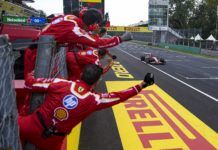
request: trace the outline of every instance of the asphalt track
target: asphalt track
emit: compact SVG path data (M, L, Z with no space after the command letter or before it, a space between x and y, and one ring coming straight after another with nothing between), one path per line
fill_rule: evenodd
M110 50L110 51L117 56L117 66L121 66L121 71L116 67L109 71L100 82L96 90L100 92L106 92L107 90L105 82L110 81L132 81L132 82L143 79L145 73L150 72L154 73L156 85L179 103L182 106L188 110L194 116L203 122L202 124L206 126L210 130L215 133L215 142L218 146L218 60L194 56L171 51L148 47L129 42L128 43L124 43L117 47ZM94 113L83 122L81 127L78 145L78 150L113 150L132 149L130 145L125 148L125 141L127 137L120 135L123 133L118 131L119 122L117 122L115 118L117 114L115 109L110 108ZM159 65L152 66L141 62L139 58L145 52L151 52L156 55L165 58L167 62L167 64L163 66ZM123 71L127 71L134 78L123 78L116 74L116 72L123 72L122 68L127 69ZM193 123L195 122L189 119L189 124L196 128L201 125ZM190 117L185 113L183 114L178 114L182 117ZM124 125L122 130L126 131ZM176 105L174 109L177 109ZM180 146L178 149L182 149ZM127 125L126 128L128 130Z

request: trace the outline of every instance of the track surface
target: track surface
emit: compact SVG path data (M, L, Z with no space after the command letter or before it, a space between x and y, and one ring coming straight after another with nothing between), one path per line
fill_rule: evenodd
M141 80L146 72L151 72L155 74L155 80L157 85L167 93L213 130L218 134L218 60L199 57L194 56L171 51L161 50L162 49L151 48L141 45L129 42L130 43L124 43L110 51L118 57L117 61L128 70L128 72L135 78L127 80ZM112 109L107 109L93 114L82 123L79 146L79 150L99 150L104 149L109 150L114 149L119 150L123 149L114 116ZM148 65L140 61L139 58L145 52L151 52L166 59L167 63L165 66L154 66ZM117 78L112 70L103 78L103 79L97 88L98 91L105 92L106 91L105 81L121 81L126 79Z

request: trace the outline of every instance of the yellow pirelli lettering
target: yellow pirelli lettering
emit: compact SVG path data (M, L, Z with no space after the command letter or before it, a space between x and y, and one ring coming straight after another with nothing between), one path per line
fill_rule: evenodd
M115 116L116 121L121 139L124 150L141 149L151 150L156 149L177 149L194 150L199 148L203 149L218 150L218 137L216 132L215 132L175 100L156 85L152 85L154 86L149 87L142 91L136 96L121 104L114 106L113 109ZM139 83L138 81L109 81L105 83L109 92L122 90L129 87Z
M128 79L133 79L134 78L127 70L124 66L120 64L120 62L115 61L111 68L112 68L112 69L114 72L117 78Z

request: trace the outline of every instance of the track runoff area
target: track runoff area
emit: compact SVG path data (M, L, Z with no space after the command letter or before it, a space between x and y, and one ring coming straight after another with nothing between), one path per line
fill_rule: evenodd
M143 90L141 93L125 102L108 109L97 112L93 114L75 128L67 138L63 146L63 150L78 150L76 149L87 150L109 150L114 149L119 150L123 149L128 150L140 150L144 149L149 150L200 150L217 150L218 148L218 66L218 60L199 57L181 53L152 48L129 42L121 45L115 48L111 49L111 53L116 55L117 59L111 70L103 78L97 87L97 91L102 92L110 92L124 89L139 83L144 76L146 72L154 72L156 84ZM151 52L166 59L167 63L163 66L159 65L153 66L140 61L140 57L145 52Z

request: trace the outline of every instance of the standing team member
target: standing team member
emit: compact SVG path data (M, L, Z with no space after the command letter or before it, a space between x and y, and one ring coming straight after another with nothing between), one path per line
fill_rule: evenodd
M126 100L134 96L140 92L144 88L154 83L154 78L153 74L148 73L145 77L143 81L135 86L123 91L108 93L104 93L98 94L91 92L93 86L99 79L102 73L102 68L96 65L91 64L87 66L84 70L81 79L74 82L56 78L52 80L50 79L35 78L30 74L26 82L27 87L38 92L47 92L46 98L44 102L33 114L26 116L19 116L18 121L20 129L20 135L22 143L28 141L35 145L38 149L42 150L46 150L50 149L55 150L60 150L63 141L66 135L70 133L72 129L81 121L93 112L99 110L110 107Z
M120 36L115 36L110 38L104 39L106 38L96 38L89 34L89 31L92 30L97 25L101 24L102 20L102 16L100 12L97 10L92 8L85 11L78 17L74 15L61 15L53 19L42 31L40 35L54 35L55 39L57 42L63 44L63 43L67 43L71 46L71 50L75 44L80 44L96 48L107 48L115 46L122 42L131 40L132 38L132 34L130 33L126 33L119 37Z
M35 67L35 63L32 62L35 62L36 58L36 54L38 45L36 44L32 44L27 48L25 49L24 60L24 79L26 79L27 75L33 71Z

